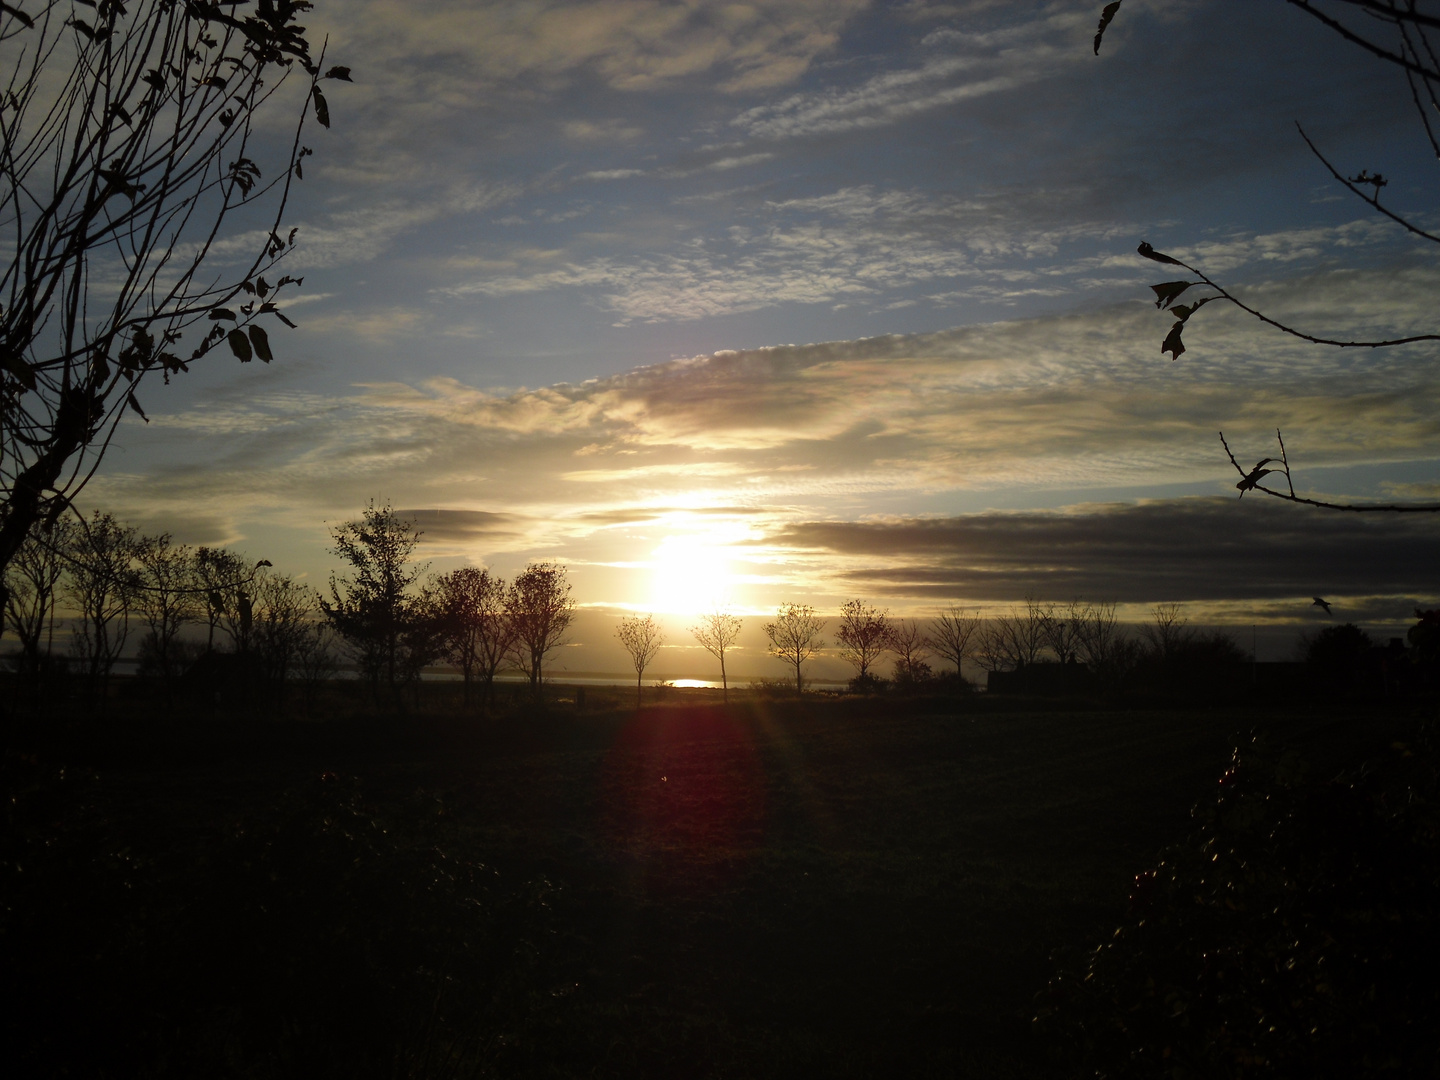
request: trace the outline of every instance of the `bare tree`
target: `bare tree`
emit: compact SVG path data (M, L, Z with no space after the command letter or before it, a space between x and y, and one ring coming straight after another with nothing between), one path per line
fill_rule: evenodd
M825 620L817 618L811 606L788 603L780 606L775 621L766 625L764 629L770 644L769 653L794 667L797 693L803 693L802 665L826 645L820 636L825 626Z
M273 358L261 317L287 321L275 302L294 281L273 274L296 237L281 226L288 195L310 150L299 142L308 111L330 126L322 79L350 79L345 67L321 71L296 17L310 6L298 0L266 0L248 14L210 0L101 0L81 6L32 0L28 14L17 3L0 6L0 142L0 252L0 570L10 562L36 520L54 520L95 470L126 408L144 416L136 391L146 375L174 376L223 342L239 361ZM287 139L272 134L276 94L297 65L308 82Z
M21 671L33 684L41 678L53 638L56 601L65 568L65 553L74 546L73 527L63 518L46 533L36 526L5 570L8 597L3 612L3 625L15 633L21 643Z
M637 710L641 705L643 671L653 662L664 642L664 635L651 614L643 617L631 616L622 620L616 631L616 636L629 655L637 675Z
M940 612L925 643L940 656L954 665L957 677L962 675L963 660L972 657L982 622L979 615L968 615L958 606L953 605Z
M990 672L1012 670L1019 661L1014 654L1009 627L1009 617L1001 615L984 619L975 636L975 643L971 656L985 671Z
M330 575L330 595L318 602L327 619L345 640L362 671L377 691L382 678L395 693L400 677L408 674L409 656L405 634L415 613L416 597L410 590L429 564L414 564L411 560L421 535L411 522L397 515L388 502L378 507L372 499L359 520L332 527L333 552L353 568L350 575ZM248 604L248 598L241 596L242 605Z
M888 635L887 646L895 655L894 676L897 683L911 685L927 681L931 676L931 669L928 661L929 655L926 650L927 636L917 620L900 618L895 620Z
M854 598L841 606L841 618L836 634L841 659L856 668L856 682L863 683L874 678L869 670L884 654L890 643L891 623L886 610Z
M174 543L170 534L138 537L134 556L138 565L137 586L134 592L134 605L147 626L146 647L162 680L168 697L179 674L178 640L183 627L199 616L199 605L194 583L194 551L186 545Z
M1310 0L1288 0L1291 6L1316 19L1348 41L1401 70L1406 81L1404 93L1414 107L1430 151L1440 159L1440 41L1440 16L1422 10L1417 0L1341 0L1340 4L1325 6ZM1198 268L1140 242L1137 254L1154 262L1183 269L1196 280L1172 280L1151 285L1156 306L1174 319L1160 349L1176 361L1186 350L1182 337L1196 311L1215 301L1230 304L1277 331L1312 344L1340 348L1377 349L1440 339L1440 334L1430 333L1387 338L1333 338L1312 334L1263 313ZM1264 457L1248 470L1239 464L1221 432L1222 446L1241 479L1236 485L1242 495L1251 490L1284 500L1327 509L1360 512L1440 512L1440 503L1338 503L1297 496L1283 440L1277 432L1281 458ZM1389 183L1383 175L1365 168L1353 176L1335 166L1297 123L1300 138L1334 181L1377 212L1421 240L1440 244L1440 236L1382 203L1380 194ZM1098 56L1104 34L1120 9L1122 0L1114 0L1103 7L1093 47ZM1263 476L1282 473L1286 484L1283 490L1260 483Z
M1044 616L1044 606L1033 597L1026 597L1024 608L1012 608L1008 613L988 618L978 633L975 659L988 671L1013 670L1037 662L1046 647Z
M725 658L726 654L737 642L742 626L741 619L718 608L702 615L698 624L689 628L689 632L694 636L701 646L719 661L722 678L722 693L724 701L728 704L728 685Z
M1053 652L1060 663L1067 664L1076 662L1080 646L1081 626L1078 618L1079 602L1074 601L1064 609L1052 603L1043 605L1040 616L1044 643Z
M314 589L290 576L274 573L261 573L256 576L253 586L253 619L252 638L254 650L264 676L278 703L283 703L286 684L305 644L305 637L311 633L309 619L317 607Z
M1175 656L1188 643L1193 639L1193 633L1187 629L1188 618L1179 603L1164 603L1152 607L1152 622L1141 627L1141 632L1154 656L1163 661Z
M528 678L534 700L538 703L542 700L544 661L549 653L564 643L564 636L573 620L575 606L565 566L554 562L529 563L511 585L505 600L505 610L512 642L508 656Z
M129 637L131 606L138 578L134 566L137 542L134 529L120 524L112 515L95 511L90 520L73 532L74 545L68 553L66 584L70 599L79 613L71 636L71 647L83 664L90 691L103 708L111 672Z
M193 564L194 586L204 603L207 626L207 651L213 651L216 628L225 629L231 636L233 646L238 650L240 644L236 637L239 626L237 590L243 589L250 576L245 559L226 549L201 546L196 550Z
M485 680L488 703L493 704L495 675L511 644L510 627L505 617L506 582L485 568L463 567L433 579L430 589L431 599L439 617L445 658L460 668L463 682L463 700L467 708L471 705L473 680L478 676Z
M335 647L336 635L334 629L326 622L306 623L296 641L296 667L303 685L306 709L312 708L320 684L334 676L339 666Z

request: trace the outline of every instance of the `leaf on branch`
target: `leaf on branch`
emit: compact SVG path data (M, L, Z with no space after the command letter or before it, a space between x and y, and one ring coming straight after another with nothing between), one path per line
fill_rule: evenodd
M1189 288L1198 283L1183 281L1171 281L1149 286L1157 294L1156 307L1163 309L1167 307Z
M235 321L236 317L233 311L228 308L218 307L213 309L209 313L209 318L213 320L226 320Z
M257 281L254 287L255 291L262 300L267 295L271 287L261 276Z
M257 325L251 325L249 329L249 338L255 354L262 362L269 363L273 358L266 332Z
M217 75L211 75L202 80L195 80L196 87L212 86L224 91L227 87L227 83L225 79Z
M163 93L166 89L166 84L162 74L158 69L152 69L143 77L142 81L148 84L155 90Z
M1236 484L1236 488L1241 491L1241 499L1245 492L1254 489L1263 477L1277 471L1261 468L1264 464L1271 460L1267 458L1262 461Z
M272 303L264 303L259 310L259 313L270 313L274 314L286 325L293 329L297 328L296 324L292 321Z
M261 175L260 169L251 159L241 157L238 161L230 163L230 175L235 184L240 187L243 195L248 196L251 190Z
M120 119L127 126L133 126L132 118L128 111L120 104L115 103L110 106L108 111L111 117Z
M152 336L142 328L135 328L131 344L120 352L118 359L121 368L127 372L143 369L149 362L154 350L154 342Z
M227 339L233 354L243 363L251 362L253 355L251 344L244 332L237 328L228 332Z
M1162 344L1162 354L1168 352L1172 354L1172 360L1176 359L1187 350L1181 338L1185 323L1178 320L1173 326Z
M1115 16L1123 0L1115 0L1113 2L1106 4L1102 11L1094 41L1094 53L1098 56L1103 37L1106 30Z
M34 391L37 386L36 378L29 364L20 356L7 350L0 350L0 366L24 386L26 390Z
M1155 251L1149 243L1142 241L1137 249L1137 253L1143 257L1161 263L1170 265L1185 266L1180 261L1162 253Z
M121 172L113 166L108 169L101 168L97 170L98 175L107 182L109 188L120 194L126 195L133 203L137 196L145 190L146 185L130 183Z
M34 24L33 19L20 9L0 0L0 11L15 18L24 25L27 29L34 29Z
M295 277L288 275L284 275L277 284L275 288L280 288L292 283L303 288L304 277Z
M1188 321L1188 318L1201 307L1216 297L1206 297L1189 306L1183 305L1178 305L1169 309L1171 313L1182 322Z
M127 403L131 409L139 415L144 422L148 424L148 418L132 392L127 395Z
M93 42L98 38L102 40L110 35L107 33L99 33L82 20L73 17L66 21L64 25L72 26L89 40Z
M322 77L326 79L335 79L348 82L354 82L351 78L351 68L344 66L333 66L327 70Z
M317 121L324 127L328 129L330 124L328 105L318 85L312 88L315 114Z

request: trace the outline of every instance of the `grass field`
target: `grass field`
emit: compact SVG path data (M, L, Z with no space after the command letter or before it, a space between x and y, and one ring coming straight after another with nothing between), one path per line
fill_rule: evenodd
M748 700L728 707L675 693L667 705L464 721L421 717L395 722L261 723L251 718L89 725L28 735L6 762L15 802L6 843L7 1033L16 1061L41 1074L700 1076L1065 1075L1030 1033L1033 1000L1062 954L1104 939L1124 912L1131 878L1187 830L1189 808L1211 792L1237 738L1258 727L1300 748L1323 772L1383 746L1397 718L1369 710L1029 711L994 701ZM109 1040L82 1050L80 1032Z

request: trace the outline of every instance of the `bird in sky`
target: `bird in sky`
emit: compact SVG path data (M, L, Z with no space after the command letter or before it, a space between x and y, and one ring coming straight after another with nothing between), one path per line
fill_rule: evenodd
M1331 604L1323 598L1317 597L1312 597L1313 602L1311 606L1322 607L1328 616L1331 612Z

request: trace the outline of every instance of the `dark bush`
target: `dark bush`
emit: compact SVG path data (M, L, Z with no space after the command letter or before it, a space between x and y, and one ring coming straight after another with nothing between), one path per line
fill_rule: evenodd
M9 1075L343 1076L376 1077L479 1074L524 1051L547 1012L546 976L537 970L546 939L546 883L511 884L480 863L452 854L443 798L419 792L388 816L349 779L328 775L294 789L268 814L235 823L218 835L181 837L146 851L115 844L104 813L86 803L84 777L44 774L22 760L11 760L6 779L18 798L10 805L0 869L0 1011Z
M1335 780L1308 783L1294 755L1274 755L1258 740L1237 751L1214 800L1194 810L1195 832L1167 851L1157 867L1136 876L1128 916L1110 939L1066 966L1040 997L1036 1025L1056 1039L1064 1057L1098 1077L1168 1078L1434 1076L1440 1066L1440 987L1433 976L1440 961L1440 839L1436 758L1429 746L1397 745L1389 756Z

